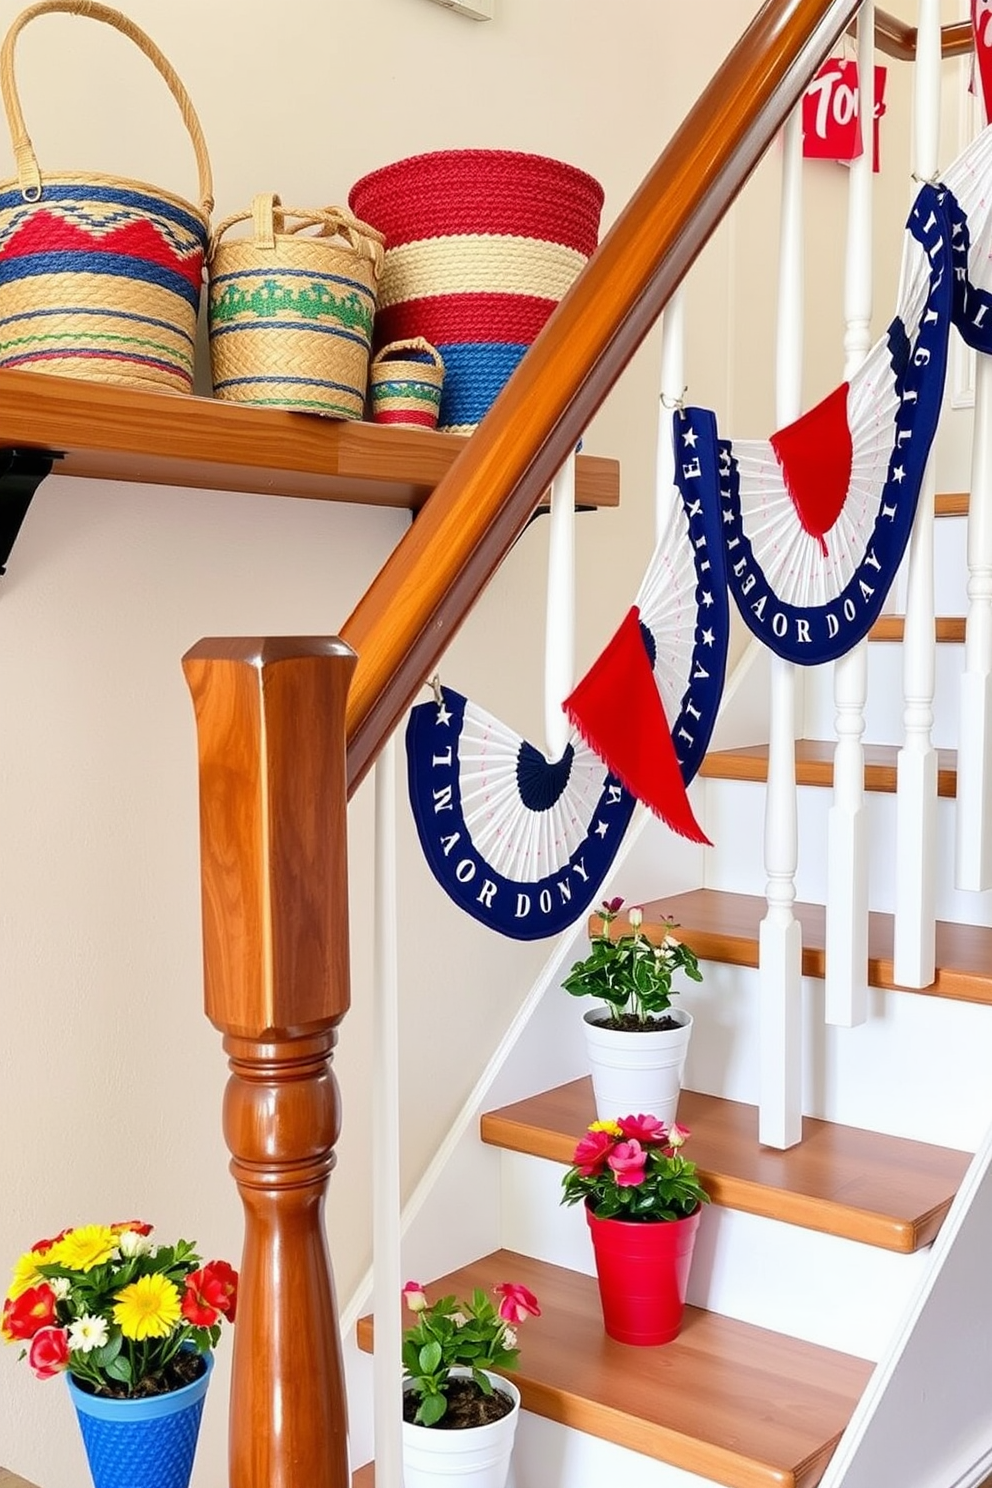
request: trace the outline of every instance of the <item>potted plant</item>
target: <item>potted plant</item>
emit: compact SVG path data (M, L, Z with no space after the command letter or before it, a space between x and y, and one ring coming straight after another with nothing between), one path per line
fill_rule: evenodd
M563 1180L563 1205L583 1202L592 1237L606 1334L622 1343L641 1345L664 1344L676 1337L681 1327L690 1266L701 1209L709 1199L698 1178L695 1164L683 1157L681 1150L690 1132L676 1124L669 1126L652 1116L641 1114L592 1123L576 1147L572 1164Z
M39 1240L19 1259L0 1316L0 1333L6 1341L24 1344L21 1353L41 1380L64 1372L79 1421L95 1488L186 1488L190 1478L200 1418L223 1320L235 1321L238 1275L226 1261L202 1263L193 1243L181 1240L170 1246L153 1242L151 1225L137 1220L105 1225L93 1224L67 1229L51 1239Z
M613 897L600 907L601 931L592 937L588 956L575 964L561 985L574 997L594 997L607 1005L584 1014L585 1036L598 1117L606 1120L617 1110L632 1109L651 1114L666 1123L675 1119L692 1024L691 1013L671 1007L674 973L679 970L696 983L703 980L695 953L674 935L675 921L663 920L661 941L654 943L642 930L642 911L634 906L628 913L629 932L611 934L611 924L618 918L624 901Z
M403 1289L406 1305L416 1316L416 1323L404 1332L402 1346L404 1385L403 1459L405 1488L434 1488L458 1478L472 1488L505 1488L520 1405L520 1392L501 1372L515 1367L518 1359L516 1328L529 1317L541 1315L537 1299L524 1285L503 1282L493 1289L500 1301L495 1306L483 1290L476 1289L467 1303L448 1295L429 1305L423 1286L411 1280Z

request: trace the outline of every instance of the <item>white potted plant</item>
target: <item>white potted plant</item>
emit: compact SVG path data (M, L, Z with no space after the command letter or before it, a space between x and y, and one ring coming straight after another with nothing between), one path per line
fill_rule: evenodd
M675 922L664 920L657 943L642 930L642 911L635 907L627 913L628 928L615 933L610 929L622 910L622 898L605 901L598 912L603 925L599 934L592 937L587 958L575 963L562 985L573 997L593 997L606 1005L584 1014L586 1043L599 1119L611 1119L617 1110L641 1112L667 1124L674 1123L693 1019L687 1011L671 1007L674 973L681 971L694 982L703 981L695 953L674 935Z
M403 1288L405 1303L416 1316L416 1324L404 1331L402 1349L404 1377L403 1458L405 1488L505 1488L520 1407L520 1392L501 1372L515 1367L518 1359L516 1328L528 1317L541 1315L537 1299L524 1285L503 1282L493 1289L500 1300L496 1305L478 1288L467 1303L449 1295L429 1304L421 1283L411 1281Z

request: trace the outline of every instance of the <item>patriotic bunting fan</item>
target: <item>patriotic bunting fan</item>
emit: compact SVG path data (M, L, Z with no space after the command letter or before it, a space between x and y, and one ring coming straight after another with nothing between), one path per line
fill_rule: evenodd
M753 632L780 657L802 664L824 663L845 653L864 636L880 612L908 540L942 399L951 308L950 227L942 191L928 184L921 189L907 224L898 314L851 379L797 421L765 441L720 441L720 466L727 579L741 613Z
M695 820L685 791L706 752L722 694L728 643L728 607L719 506L716 425L712 412L691 408L674 414L672 432L676 484L666 520L634 604L612 640L564 704L572 723L620 780L676 832L694 841L707 841Z
M941 184L945 188L944 203L951 224L954 277L953 320L966 343L979 352L992 353L992 127L986 127L944 174Z
M409 792L421 845L435 878L459 907L493 929L519 940L556 935L582 915L599 892L629 823L636 802L576 734L554 762L491 715L448 688L437 688L434 701L412 708L406 736Z

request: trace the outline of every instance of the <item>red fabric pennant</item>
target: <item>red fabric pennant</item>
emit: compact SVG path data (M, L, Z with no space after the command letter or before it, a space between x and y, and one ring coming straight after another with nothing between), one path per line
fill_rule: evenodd
M844 506L850 485L853 459L853 446L847 415L848 384L844 383L792 424L772 435L769 440L782 469L784 481L803 529L818 540L823 555L828 556L824 535L834 526Z
M971 17L975 48L975 58L980 79L986 119L992 119L990 108L992 101L992 0L971 0Z
M661 818L674 832L695 842L711 845L695 819L682 778L660 696L642 636L638 607L632 607L615 635L564 704L565 711L584 739L627 789Z

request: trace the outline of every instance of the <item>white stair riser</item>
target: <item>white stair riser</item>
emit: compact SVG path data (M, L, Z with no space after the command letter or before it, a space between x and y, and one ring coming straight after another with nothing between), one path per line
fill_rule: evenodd
M839 1123L974 1152L992 1119L992 1082L987 1078L992 1059L992 1008L918 994L870 989L868 1020L857 1028L828 1027L824 1021L824 985L821 979L803 978L803 1107L806 1114ZM756 1105L758 1100L760 1027L758 971L706 961L702 985L687 985L678 1000L694 1015L694 1035L689 1048L685 1077L685 1087Z
M693 1305L862 1357L877 1360L899 1321L928 1262L929 1251L908 1256L714 1205L704 1210L693 1258L688 1298ZM595 1270L585 1215L580 1207L563 1208L559 1201L563 1165L522 1154L503 1152L501 1181L503 1246L594 1276ZM829 1278L829 1306L824 1306L824 1286L811 1278Z
M868 647L868 681L864 740L875 743L901 745L905 735L904 722L903 646L896 643L871 643ZM957 748L960 678L964 667L964 646L960 643L942 643L936 646L935 667L934 719L932 741L937 748ZM811 739L833 739L835 731L834 666L828 665L804 669L805 691L802 734Z
M713 1480L679 1469L637 1452L525 1411L520 1416L507 1488L712 1488Z
M939 518L934 525L934 553L935 611L936 615L965 615L967 611L967 518L963 516Z
M707 779L702 823L714 846L706 856L705 887L738 893L763 895L765 887L764 849L765 783ZM832 787L799 786L798 791L798 830L799 848L796 899L822 905L827 899L827 864L825 847L829 812L834 800ZM938 919L978 925L992 925L992 891L977 893L954 889L955 800L941 797L937 804L938 857L936 865L936 913ZM867 792L869 859L869 908L888 913L894 912L896 877L896 795L888 792Z

